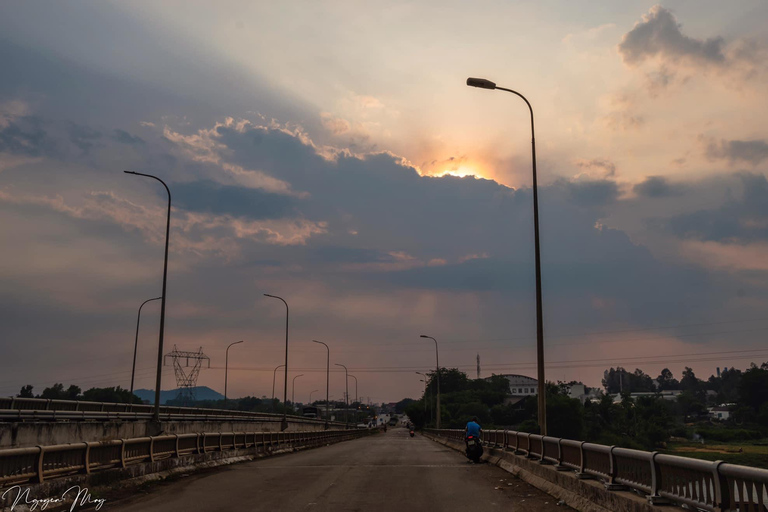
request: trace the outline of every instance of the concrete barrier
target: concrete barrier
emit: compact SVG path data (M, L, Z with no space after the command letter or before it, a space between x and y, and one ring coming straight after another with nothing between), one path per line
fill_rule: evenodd
M485 445L483 459L492 464L497 466L558 499L562 500L569 506L582 512L658 512L658 508L648 504L646 499L631 492L623 491L607 490L602 482L583 478L572 472L559 471L555 466L541 462L541 458L535 459L528 458L503 449ZM465 447L462 443L425 433L424 436L434 441L464 453Z
M165 434L183 434L201 432L222 432L241 431L274 432L280 431L280 420L269 419L256 421L194 421L162 422L160 432L152 421L66 422L0 423L0 449L29 447L31 446L64 444L74 442L91 442L133 438ZM294 423L289 420L287 432L323 430L323 423Z

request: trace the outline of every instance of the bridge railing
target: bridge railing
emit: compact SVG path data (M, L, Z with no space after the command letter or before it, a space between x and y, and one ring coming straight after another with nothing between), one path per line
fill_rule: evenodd
M576 471L581 477L589 477L604 481L608 490L632 489L647 496L651 503L673 503L711 512L763 512L768 509L768 470L726 463L719 461L713 462L652 452L643 451L506 430L491 430L482 432L482 441L488 445L511 451L545 463L554 463L560 469ZM455 429L424 429L427 434L455 441L464 442L464 431Z
M90 442L0 450L0 489L17 484L43 482L56 477L74 474L87 474L112 468L125 468L131 465L187 455L246 448L277 449L284 447L309 447L361 437L373 432L367 429L293 432L222 432L155 436L97 442Z
M152 418L154 406L146 404L134 404L30 398L8 397L0 397L0 421L22 421L36 420L40 421L113 420L147 420ZM258 421L281 421L283 416L278 414L222 409L212 409L174 406L160 406L160 419L166 421L192 420L197 421L213 420ZM324 424L325 420L288 415L290 422L308 424ZM336 426L344 426L343 422L328 422Z

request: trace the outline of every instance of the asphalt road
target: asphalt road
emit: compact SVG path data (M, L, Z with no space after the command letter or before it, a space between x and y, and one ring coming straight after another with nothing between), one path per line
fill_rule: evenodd
M418 435L411 439L406 429L391 429L385 433L311 450L222 467L169 482L151 486L147 494L133 496L117 502L107 502L102 509L116 512L267 511L274 512L303 511L322 512L395 510L420 512L439 511L483 512L491 510L522 512L562 512L570 508L556 505L557 500L496 467L486 464L471 465L462 454Z

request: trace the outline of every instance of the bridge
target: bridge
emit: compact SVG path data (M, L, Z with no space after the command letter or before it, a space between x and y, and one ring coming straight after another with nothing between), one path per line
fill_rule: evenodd
M58 428L72 438L57 444L18 442L12 447L0 447L0 494L9 489L27 489L37 499L58 496L74 484L98 489L123 480L127 486L182 473L191 477L158 485L143 497L118 496L110 510L217 510L234 503L258 504L257 510L359 510L396 503L399 510L562 510L567 506L586 511L659 511L674 505L715 512L766 512L768 501L768 471L760 469L505 430L484 431L485 465L470 465L463 455L463 431L427 429L412 439L404 429L394 429L387 433L335 424L326 430L322 421L295 418L287 431L279 431L281 416L231 411L166 408L160 434L87 439L112 424L124 426L110 431L131 432L126 426L144 424L141 410L104 410L121 404L41 402L19 401L16 406L42 407L43 403L48 409L0 409L0 434L28 426ZM15 490L10 490L0 504L10 506ZM236 427L232 429L205 430L210 425ZM100 414L129 415L106 419Z

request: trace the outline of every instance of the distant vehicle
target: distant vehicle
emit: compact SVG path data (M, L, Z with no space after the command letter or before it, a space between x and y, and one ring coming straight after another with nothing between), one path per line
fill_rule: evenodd
M320 417L320 411L318 407L312 406L307 406L302 408L302 416L306 418L319 419Z

